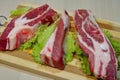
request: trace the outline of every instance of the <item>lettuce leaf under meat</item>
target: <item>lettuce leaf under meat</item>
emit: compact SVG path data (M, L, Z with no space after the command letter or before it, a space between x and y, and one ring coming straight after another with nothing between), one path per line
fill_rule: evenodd
M37 41L35 45L33 47L33 51L32 55L35 61L39 63L42 63L40 59L40 53L41 51L44 47L51 35L54 31L56 26L57 21L56 23L55 21L55 23L48 27L42 32L40 33L42 34L37 37Z
M87 74L87 75L91 75L92 73L90 71L88 59L84 54L83 50L82 50L78 44L77 40L75 43L75 45L76 51L75 49L76 56L80 61L80 66L83 72ZM75 37L76 38L77 38L76 34Z
M73 34L73 32L68 31L65 38L64 45L65 57L65 61L66 65L67 63L72 61L73 59L73 52L74 54L76 49L75 46L75 40Z
M13 17L18 16L19 16L23 14L32 8L30 7L22 7L20 8L19 8L15 10L10 11L10 16L15 16Z

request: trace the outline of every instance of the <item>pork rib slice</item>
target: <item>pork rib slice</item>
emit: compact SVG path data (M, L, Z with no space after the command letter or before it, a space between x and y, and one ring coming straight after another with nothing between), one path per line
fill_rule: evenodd
M32 10L19 17L12 19L8 24L0 37L0 50L12 50L18 48L21 44L25 42L29 39L33 37L35 33L35 31L40 24L53 23L57 17L57 12L50 8L50 6L46 4L43 5Z
M83 50L85 54L88 58L89 63L91 72L94 73L94 74L96 77L108 80L114 80L116 79L117 65L117 59L116 59L114 50L111 44L107 38L103 33L99 27L99 26L95 20L92 14L89 10L79 9L75 11L74 19L75 25L77 32L78 43L79 45Z
M69 16L67 12L65 11L60 18L60 19L55 30L52 34L48 41L45 45L41 52L40 53L42 62L50 66L55 67L59 69L64 69L65 65L64 63L64 59L63 55L64 57L63 44L64 40L66 31L70 24L69 20Z

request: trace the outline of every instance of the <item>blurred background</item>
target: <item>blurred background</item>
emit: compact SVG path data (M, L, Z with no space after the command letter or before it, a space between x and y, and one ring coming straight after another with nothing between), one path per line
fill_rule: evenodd
M55 1L51 0L0 0L0 15L4 15L8 17L10 11L16 8L17 5L21 3L28 3L36 5L41 5L45 3L48 3L51 7L61 11L61 10L65 9L73 14L74 10L80 8L88 9L92 11L94 15L98 18L105 19L116 22L120 23L120 0L53 0Z

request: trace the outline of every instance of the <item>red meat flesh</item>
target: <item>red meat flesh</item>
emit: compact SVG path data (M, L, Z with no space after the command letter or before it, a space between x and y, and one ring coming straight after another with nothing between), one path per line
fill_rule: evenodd
M62 15L59 21L55 30L52 34L48 41L41 52L40 53L42 62L50 66L55 67L59 69L64 69L65 65L64 63L64 59L63 55L64 57L63 44L64 40L66 31L70 24L69 19L69 17L66 11L62 14Z
M116 59L114 50L111 44L107 38L103 33L99 27L99 26L95 20L91 12L87 10L81 9L81 10L79 9L75 11L74 18L75 25L77 32L78 43L81 48L83 49L84 53L88 58L90 69L91 71L96 77L108 80L114 80L116 79L117 67L117 59Z
M57 16L57 12L50 8L49 5L45 4L32 10L26 13L19 17L12 19L8 24L3 32L0 37L0 50L13 50L19 47L20 45L28 40L33 37L35 33L37 28L40 24L44 24L48 23L50 24L54 22L56 20Z

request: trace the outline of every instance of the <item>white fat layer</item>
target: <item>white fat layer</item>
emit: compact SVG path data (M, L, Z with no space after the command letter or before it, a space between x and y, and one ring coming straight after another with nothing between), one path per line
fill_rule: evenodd
M56 28L54 32L52 34L48 41L45 45L45 46L40 53L42 55L46 55L49 60L49 64L52 66L54 66L53 62L51 58L52 58L52 52L54 44L56 34L57 28ZM41 60L45 62L45 58L41 58L43 59ZM43 57L45 56L40 56Z
M16 39L16 34L21 30L27 28L32 28L30 29L34 28L29 26L30 25L24 25L23 20L21 19L17 19L15 22L15 26L10 32L7 37L9 39L9 43L6 44L10 46L8 47L7 45L6 49L12 50L13 49L16 47L17 37Z
M81 36L78 34L77 36L80 42L91 51L92 51L92 52L94 56L94 62L95 60L94 67L94 73L95 75L99 75L100 65L101 65L100 62L102 62L103 63L101 73L102 76L106 76L106 68L110 60L110 53L109 46L105 38L106 37L102 37L104 38L104 42L100 43L97 42L85 31L84 26L85 22L86 24L87 19L87 17L84 22L82 24L82 29L81 27L82 31L84 31L88 38L90 38L92 40L94 47L94 51L93 48L88 46L86 43L86 42L83 41ZM88 16L88 18L90 18L98 28L101 33L102 36L104 36L104 35L99 28L96 22L93 17L94 16ZM103 50L108 50L105 52L101 51ZM79 13L78 15L80 15Z
M6 49L10 48L9 47L8 42L9 44L9 39L7 39Z
M61 18L62 18L64 25L64 29L70 26L70 21L69 17L65 12L65 10L62 14Z
M24 17L27 13L19 18L17 19L16 19L14 27L10 32L7 37L9 40L9 42L7 42L6 49L13 50L16 46L16 41L17 43L16 36L17 32L18 32L23 29L28 28L33 30L34 29L39 26L37 25L42 23L40 22L32 26L26 25L23 24L33 21L38 18L42 16L49 10L50 10L50 7L48 7L46 11L45 11L40 15L39 15L36 17L32 19L29 19L29 20L25 17Z

